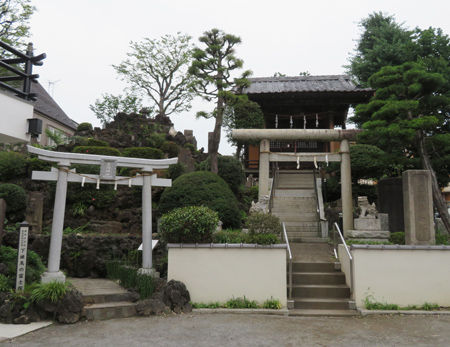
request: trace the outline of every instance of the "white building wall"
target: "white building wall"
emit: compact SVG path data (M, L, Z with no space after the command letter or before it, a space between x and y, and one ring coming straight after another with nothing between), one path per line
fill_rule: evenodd
M26 101L8 94L0 90L0 143L7 143L28 142L31 136L27 134L28 128L28 123L26 119L33 118L33 105Z

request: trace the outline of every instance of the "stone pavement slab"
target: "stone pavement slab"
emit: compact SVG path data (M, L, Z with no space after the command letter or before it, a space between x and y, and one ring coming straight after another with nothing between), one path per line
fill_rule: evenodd
M127 291L114 281L107 279L78 278L68 278L68 281L72 283L75 287L78 290L85 296L97 295L114 294L120 294L127 293Z
M6 324L0 323L0 342L23 335L28 333L48 326L54 323L51 321L42 321L40 322L35 322L27 324Z

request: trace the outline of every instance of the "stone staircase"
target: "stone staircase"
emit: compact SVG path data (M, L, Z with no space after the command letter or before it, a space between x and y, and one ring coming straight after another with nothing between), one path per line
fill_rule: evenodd
M280 171L273 198L273 205L271 213L279 217L281 221L285 222L287 232L290 242L327 242L321 237L319 216L317 210L317 200L314 188L314 177L312 171L308 170L292 171Z
M289 311L289 316L315 316L319 315L336 316L348 316L357 315L353 302L350 297L350 289L345 283L345 275L341 272L339 263L327 262L301 262L297 261L293 263L292 293L294 304L294 308Z
M72 278L69 281L83 294L84 310L84 314L87 320L103 320L115 318L124 318L134 316L136 315L136 304L133 300L133 295L121 287L113 281L106 279Z

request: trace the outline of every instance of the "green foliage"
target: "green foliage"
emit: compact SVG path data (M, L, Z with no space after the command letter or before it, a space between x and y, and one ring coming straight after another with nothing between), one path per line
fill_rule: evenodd
M45 128L45 133L48 138L52 140L55 145L50 146L49 144L49 147L55 147L65 142L66 137L64 133L58 130L55 130L51 131L48 127L46 130Z
M0 2L0 36L2 41L7 43L20 50L25 44L27 39L30 35L30 28L29 24L30 18L35 9L30 0L4 0Z
M390 304L386 303L376 302L372 296L369 296L364 299L364 304L366 309L371 310L406 310L404 311L413 310L417 310L432 311L441 309L439 305L425 302L422 306L413 305L409 305L405 307L400 306L396 304Z
M210 243L212 240L212 233L217 226L219 221L217 213L206 207L200 206L189 206L187 207L177 208L162 216L160 223L160 227L161 239L168 243Z
M34 171L49 171L51 168L52 164L49 162L42 160L37 157L33 155L31 155L26 157L26 161L27 167L28 176L31 177L31 172Z
M88 122L83 122L79 124L77 128L77 132L84 131L92 131L93 129L92 124Z
M240 230L229 229L225 229L225 230L214 232L212 236L212 242L215 243L248 243L248 234L244 233Z
M377 241L363 240L359 240L347 239L346 241L347 245L392 245L393 243L389 241Z
M447 234L441 233L438 231L437 233L436 231L435 237L436 245L450 245L450 242L449 237Z
M89 105L90 110L94 113L97 118L101 121L103 125L110 123L118 113L137 113L143 108L142 103L142 99L137 96L132 94L118 95L116 96L112 94L104 93L100 99L96 99L93 105Z
M73 204L72 209L72 215L76 217L77 216L84 216L87 209L88 208L85 203L81 202L77 202Z
M215 309L218 308L224 308L224 304L218 303L220 302L204 303L193 303L191 302L192 307L196 309L207 308Z
M31 301L34 302L51 301L49 302L55 303L64 297L69 288L67 283L63 282L55 282L44 283L38 283L31 293Z
M136 278L136 289L139 293L141 299L145 299L151 297L155 289L156 285L155 281L153 276L149 275L142 274L138 274Z
M281 309L282 307L282 306L279 300L271 298L271 299L266 300L263 304L263 308L268 309Z
M247 219L246 224L250 235L261 234L270 234L281 235L282 229L281 222L279 218L275 216L270 214L256 213L251 213Z
M237 200L224 180L217 175L210 172L205 172L199 171L182 175L175 180L170 188L166 188L163 193L160 200L159 211L165 213L177 207L190 206L206 206L219 213L219 218L223 223L224 228L239 228L241 221Z
M110 260L106 262L105 263L107 278L112 279L119 279L119 274L120 274L119 270L121 265L122 265L122 261L117 259L113 260Z
M250 243L254 243L262 245L268 245L281 243L278 235L274 233L265 233L263 234L249 234L248 242Z
M140 158L153 159L161 159L164 157L164 153L160 150L156 148L148 147L129 147L131 148L127 148L122 151L123 156L128 157Z
M239 187L243 184L245 178L244 171L242 165L240 161L234 157L230 156L218 156L218 175L227 183L230 188L235 194L239 191ZM198 169L204 171L211 171L210 159L207 159L199 164Z
M131 266L123 265L119 267L119 279L121 286L125 287L126 288L134 288L136 285L137 278L138 274L137 273L137 269Z
M83 232L85 233L90 232L85 229L89 226L90 222L87 223L81 226L74 228L70 227L70 226L65 228L63 231L64 236L65 235L83 233Z
M253 300L249 300L244 296L243 298L237 297L239 298L234 298L230 299L225 303L225 307L228 308L232 308L236 309L247 308L254 309L258 308L258 306L257 302Z
M393 232L391 233L390 234L389 241L393 244L400 245L404 245L405 243L405 233L403 232Z
M173 180L177 179L179 176L183 175L186 171L186 166L181 163L177 163L169 166L168 171L168 176Z
M357 179L362 178L378 178L382 176L386 165L385 158L385 154L382 150L377 147L372 145L361 144L357 144L350 147L351 164L352 176L356 177Z
M104 209L110 207L114 202L116 198L117 191L115 191L111 185L101 186L101 189L97 190L94 184L92 184L81 187L80 184L70 183L68 185L67 203L72 206L77 205L83 204L85 206L89 206L91 205L99 209Z
M171 114L189 110L191 106L190 104L193 97L191 88L192 76L186 72L191 59L191 49L190 36L177 33L177 36L169 35L162 36L160 39L152 39L146 38L140 42L131 42L130 47L131 51L126 55L129 57L118 65L112 65L121 78L129 84L131 90L139 94L146 95L160 116L167 116Z
M121 154L119 150L115 148L102 146L76 146L73 150L74 153L95 154L99 155L114 156L121 156Z
M109 146L108 142L101 140L93 138L88 138L87 140L87 144L85 145L90 146L103 147L107 147Z
M0 151L0 182L5 182L12 179L25 176L26 172L26 158L22 155L16 152L12 152Z
M5 275L1 274L0 275L0 292L6 292L12 289L9 279Z
M0 246L0 262L5 264L8 269L8 275L9 283L11 287L15 286L16 277L17 261L18 253L17 249L10 247L4 246ZM40 280L40 275L44 272L45 268L40 257L33 251L27 250L27 264L25 278L26 283L29 284Z
M171 141L165 141L160 148L164 153L167 153L169 158L176 157L178 156L179 148L177 144Z
M18 219L22 215L26 208L26 194L25 190L21 187L14 184L6 183L4 184L0 184L0 198L5 200L7 205L6 212L9 217L7 218L11 219L12 215L17 216Z

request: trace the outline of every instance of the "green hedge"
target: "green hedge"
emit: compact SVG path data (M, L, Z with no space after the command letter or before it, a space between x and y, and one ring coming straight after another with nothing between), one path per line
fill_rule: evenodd
M121 155L120 151L115 148L110 147L98 146L76 146L73 150L74 153L95 154L99 155L116 156L121 156Z
M245 178L244 171L242 165L239 160L231 156L218 156L218 175L225 180L231 189L235 194L239 191L239 187L243 184ZM210 163L210 159L208 159L199 164L198 169L204 171L210 171L211 168Z
M241 223L241 215L236 198L224 180L214 173L203 171L199 171L181 175L173 183L172 187L165 189L160 200L159 210L162 214L166 213L175 208L187 206L206 206L217 212L225 228L238 228Z
M26 207L26 194L25 190L21 187L14 184L6 183L4 184L0 184L0 197L6 201L7 207L6 211L8 215L11 213L16 214L25 211Z
M186 172L186 167L181 163L177 163L175 164L169 165L168 172L168 176L173 180L175 180Z
M263 234L271 234L280 235L282 230L281 222L279 218L273 215L269 214L257 213L253 213L247 218L246 223L250 235Z
M164 157L164 153L160 150L156 148L148 147L129 147L131 148L127 148L122 151L122 155L126 157L140 158L151 159L161 159Z
M23 155L16 152L10 152L2 151L0 154L0 182L5 182L12 179L25 176L27 164L26 159Z
M82 122L84 123L80 123L77 128L77 131L80 131L93 130L92 124L88 122Z
M171 141L166 141L161 147L161 149L163 152L168 154L169 158L176 157L178 156L179 148L177 144Z
M87 145L90 146L104 147L108 147L109 146L108 142L101 140L93 138L88 138L87 141Z
M206 207L202 206L190 206L186 207L178 208L162 216L160 221L161 239L168 243L208 243L212 242L212 234L215 230L219 221L217 213Z

